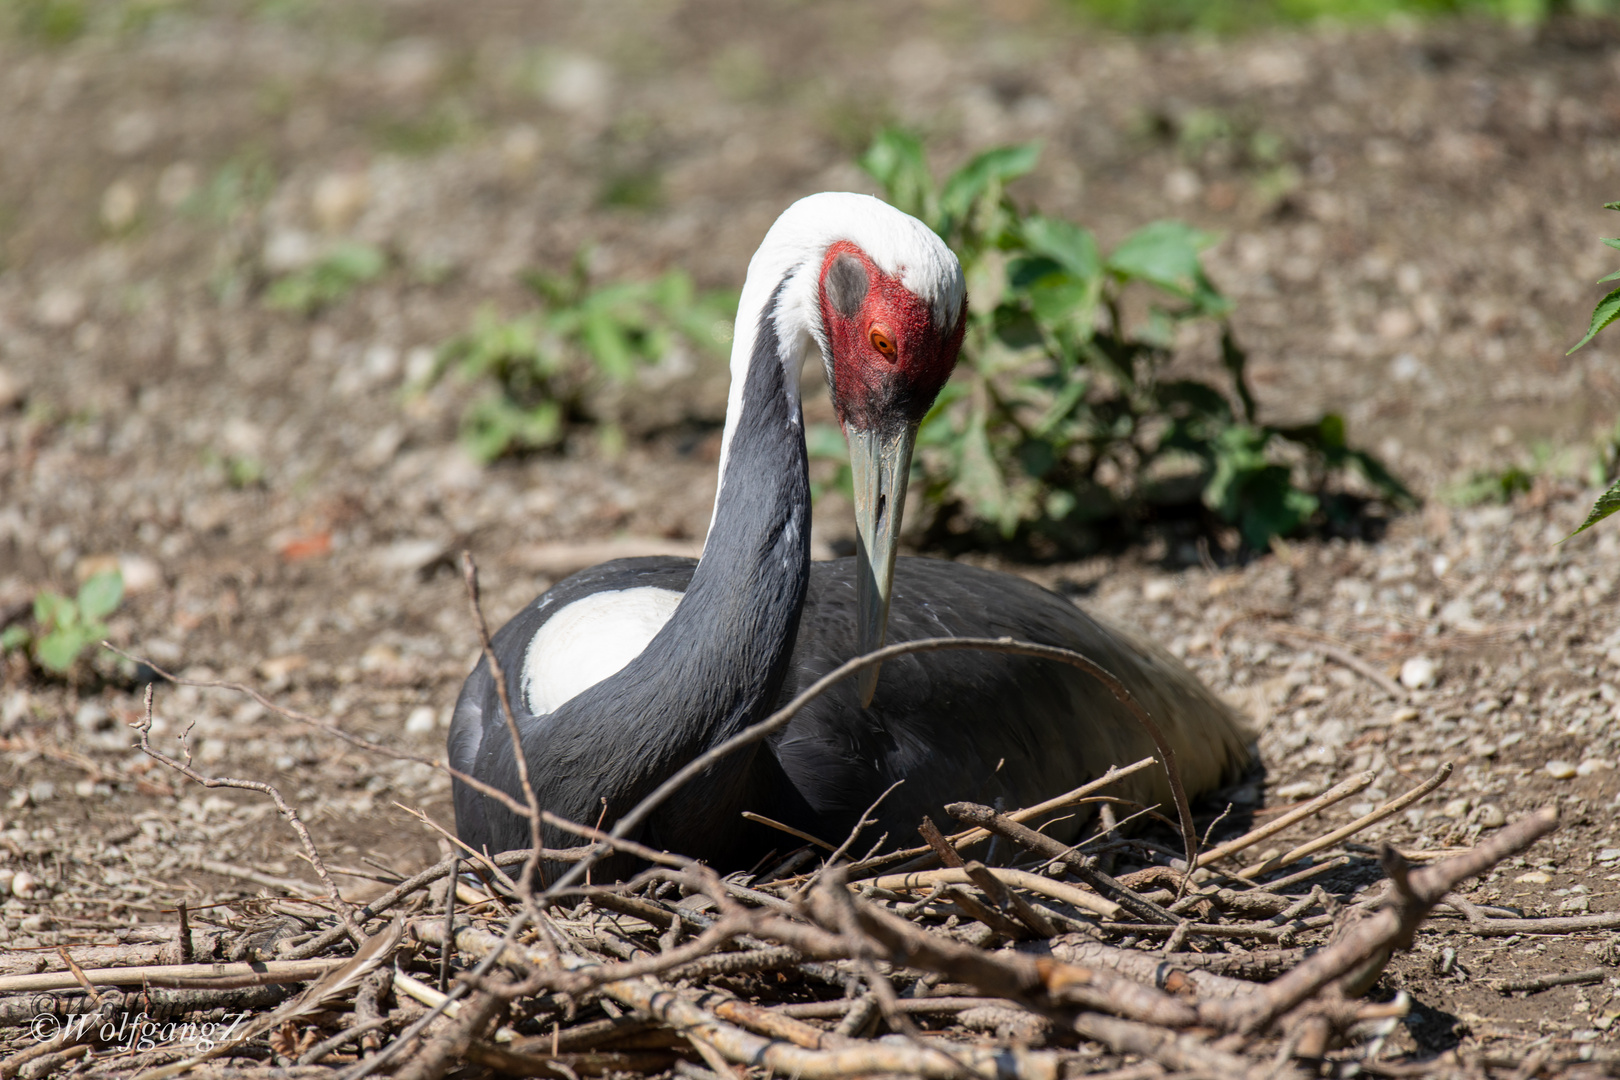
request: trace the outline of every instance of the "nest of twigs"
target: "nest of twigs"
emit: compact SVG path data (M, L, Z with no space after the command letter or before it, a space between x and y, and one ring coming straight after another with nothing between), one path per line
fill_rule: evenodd
M1418 1061L1387 1053L1386 1041L1411 1008L1405 993L1373 993L1391 956L1428 932L1551 936L1620 927L1620 913L1537 919L1469 903L1452 891L1557 828L1552 807L1507 824L1474 847L1431 859L1381 846L1382 890L1329 889L1345 868L1372 857L1351 838L1439 788L1451 767L1356 819L1281 854L1250 859L1252 849L1370 786L1367 773L1200 853L1183 811L1179 849L1126 834L1110 812L1073 848L1045 836L1037 827L1141 769L1166 767L1149 757L1039 806L1007 813L965 802L947 807L963 830L948 836L925 818L920 847L855 856L861 827L836 849L800 834L777 866L723 878L705 865L550 815L502 795L541 826L581 836L583 846L482 855L463 850L359 905L341 896L295 808L266 783L209 776L151 746L151 692L141 749L197 784L254 789L273 799L325 886L325 895L252 900L206 916L180 907L174 924L143 928L116 946L59 949L32 973L0 976L0 1022L14 1027L0 1076L88 1075L403 1076L481 1075L573 1078L609 1074L837 1078L892 1074L945 1078L1414 1076L1529 1077L1620 1067L1590 1046L1542 1041L1532 1053L1455 1053ZM626 882L592 885L590 869L606 856L638 858L647 868ZM1590 970L1497 989L1507 992L1594 978ZM280 714L355 741L323 721L277 708ZM1112 876L1119 856L1143 868Z

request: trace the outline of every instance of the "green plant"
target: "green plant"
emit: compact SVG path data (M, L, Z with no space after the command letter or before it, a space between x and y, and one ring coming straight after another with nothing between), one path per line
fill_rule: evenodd
M36 594L33 607L34 631L15 624L0 634L0 653L26 649L38 664L50 671L63 675L71 669L84 651L104 638L109 630L102 620L117 608L123 597L123 579L116 569L93 575L84 582L73 599L47 590Z
M1599 333L1620 317L1620 287L1616 287L1601 299L1595 307L1587 332L1565 355L1571 354L1589 342ZM1616 479L1612 485L1599 497L1583 523L1571 536L1582 532L1620 510L1620 479ZM1603 243L1613 249L1620 250L1620 238L1601 238ZM1598 280L1600 284L1620 279L1620 271L1615 271ZM1620 202L1605 203L1605 209L1620 211Z
M284 275L271 283L266 293L265 302L268 307L308 315L342 300L357 287L380 276L388 264L383 253L371 246L352 242L338 245L310 266Z
M1004 186L1034 168L1039 149L1031 144L988 150L936 185L919 141L906 134L887 130L859 161L884 187L890 202L927 222L957 251L973 297L959 368L918 432L918 467L936 535L993 526L1004 540L1021 535L1043 546L1075 547L1089 523L1199 499L1255 548L1296 531L1323 513L1327 480L1353 469L1385 500L1408 503L1411 494L1372 457L1348 444L1343 419L1331 413L1310 424L1288 427L1260 423L1245 377L1246 359L1226 319L1232 307L1207 278L1199 256L1215 238L1178 221L1153 221L1105 253L1088 229L1017 207ZM1202 328L1218 342L1228 388L1163 373L1183 326Z
M23 33L54 46L65 45L80 37L88 28L89 14L85 4L76 0L17 0L14 14L18 27Z
M448 104L442 104L430 110L384 121L377 129L378 140L384 149L405 156L427 156L438 152L464 138L472 126L463 111Z
M240 454L221 454L209 447L202 452L203 463L210 471L215 472L224 483L233 490L244 490L262 485L265 477L264 465L257 457Z
M1485 15L1520 23L1538 22L1561 10L1590 14L1613 13L1616 9L1615 0L1071 0L1072 5L1087 17L1113 27L1135 33L1156 33L1198 31L1225 34L1256 30L1272 26L1327 21L1344 23L1385 21L1394 17L1425 18L1473 14Z
M595 424L609 447L622 442L623 433L599 401L605 388L628 383L637 373L683 347L720 355L727 348L737 295L723 291L698 292L687 274L673 270L650 282L618 282L592 287L583 250L564 275L530 273L525 280L540 301L538 308L508 320L485 308L478 313L471 329L441 347L433 379L453 367L466 379L492 381L491 390L470 404L462 420L463 438L472 455L485 462L506 454L554 447L574 424Z
M186 198L182 205L183 212L227 224L269 197L275 186L274 169L260 151L249 150L238 154L220 165L204 184Z
M1477 472L1442 492L1443 500L1459 507L1467 507L1489 502L1503 504L1511 502L1515 495L1531 492L1539 472L1534 468L1527 469L1518 465L1510 465L1502 469Z

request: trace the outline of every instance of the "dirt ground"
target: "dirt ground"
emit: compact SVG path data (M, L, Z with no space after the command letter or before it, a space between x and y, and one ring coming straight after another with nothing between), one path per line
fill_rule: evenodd
M1377 778L1334 822L1454 764L1436 795L1368 834L1416 853L1457 847L1530 809L1556 801L1565 827L1469 896L1542 914L1620 911L1620 618L1614 610L1620 526L1560 544L1592 500L1585 466L1620 412L1619 337L1569 356L1612 261L1602 203L1620 196L1620 25L1566 20L1531 29L1481 22L1274 34L1228 42L1124 40L1093 32L1034 0L826 3L212 3L154 4L152 18L55 45L17 33L0 42L0 614L117 560L131 593L111 624L115 643L194 678L250 682L283 703L420 755L435 756L476 645L453 560L464 546L478 556L496 624L570 567L637 546L700 541L714 492L712 427L724 409L724 380L711 368L646 392L672 395L683 420L607 460L585 439L566 453L479 469L454 442L466 386L404 392L481 305L520 311L525 268L560 269L588 241L601 278L688 268L703 285L738 287L748 255L782 206L816 189L871 189L850 159L878 121L916 126L944 165L994 144L1039 138L1044 158L1015 196L1093 226L1106 243L1167 214L1220 231L1211 276L1233 299L1263 412L1282 421L1331 408L1428 501L1370 541L1301 541L1232 568L1203 567L1194 552L1159 544L1081 563L1016 569L1154 633L1256 720L1267 777L1233 797L1283 807L1365 769ZM312 876L267 799L188 785L130 748L140 692L126 681L47 682L9 663L0 695L1 947L19 950L106 939L107 928ZM378 759L280 719L235 692L159 687L156 710L167 747L187 728L199 770L276 783L336 866L412 868L437 855L442 841L401 806L451 825L447 780L424 765ZM1546 941L1465 937L1400 959L1384 982L1419 1002L1390 1049L1501 1052L1620 1044L1620 936L1608 932ZM265 283L349 238L388 252L385 276L312 317L265 308ZM1543 463L1535 488L1509 504L1454 508L1441 496L1474 469ZM1508 998L1486 980L1600 965L1607 981ZM1332 655L1346 652L1420 684L1398 698ZM828 501L816 517L822 553L852 534L847 507ZM1343 872L1376 881L1365 852ZM819 389L806 397L814 419L831 417Z

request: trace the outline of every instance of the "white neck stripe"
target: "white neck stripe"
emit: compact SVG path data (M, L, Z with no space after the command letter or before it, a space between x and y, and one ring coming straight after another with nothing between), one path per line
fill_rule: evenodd
M849 241L866 253L884 274L898 278L902 285L927 304L943 337L953 331L965 297L965 282L958 260L941 239L920 221L869 195L826 192L799 199L778 217L751 260L739 304L731 355L731 379L721 451L715 513L718 508L731 443L744 407L743 394L762 316L775 297L773 317L787 390L796 400L803 362L815 348L830 367L830 344L820 314L819 273L828 247L840 241Z

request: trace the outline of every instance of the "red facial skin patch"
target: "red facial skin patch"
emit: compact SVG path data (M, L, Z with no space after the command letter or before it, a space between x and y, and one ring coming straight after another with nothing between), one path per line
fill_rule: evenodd
M929 306L902 285L898 277L884 274L867 254L850 241L838 241L828 248L820 272L820 308L833 353L833 400L842 426L865 431L887 430L920 422L952 372L965 329L966 300L948 337L935 328ZM851 315L842 314L828 296L827 275L835 260L844 255L858 259L866 271L868 286L865 296ZM874 344L874 328L895 347L888 356Z

